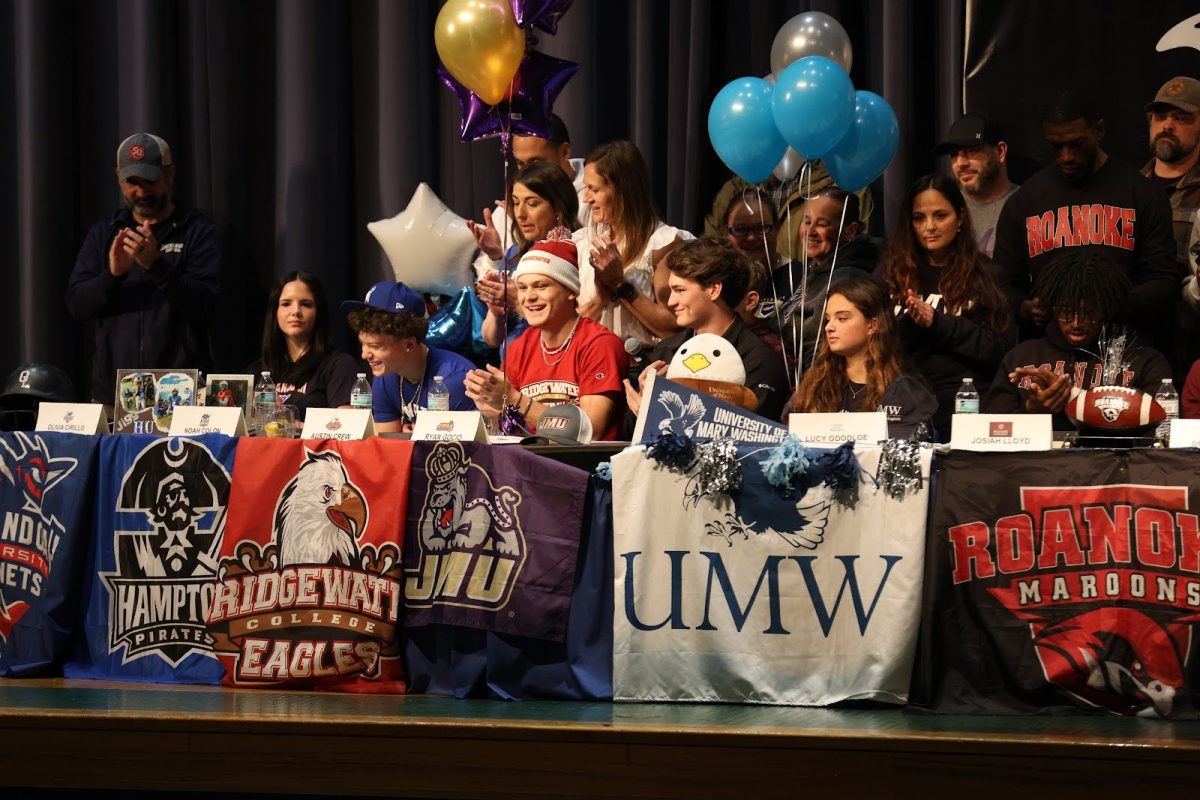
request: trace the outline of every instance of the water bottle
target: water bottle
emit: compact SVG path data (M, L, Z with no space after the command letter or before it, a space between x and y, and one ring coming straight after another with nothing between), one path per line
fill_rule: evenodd
M971 377L963 378L962 383L955 395L955 414L978 414L980 409L980 397Z
M1166 413L1165 419L1161 422L1156 430L1156 436L1166 445L1169 441L1171 421L1179 417L1179 396L1173 385L1171 379L1164 378L1153 397Z
M373 405L372 385L366 378L365 373L357 373L356 380L352 388L350 405L356 409L371 409Z
M450 411L450 396L448 388L445 384L443 376L437 375L427 393L427 409L435 411Z
M254 393L254 418L255 427L260 430L268 423L272 421L277 404L276 387L269 371L263 370L255 386Z

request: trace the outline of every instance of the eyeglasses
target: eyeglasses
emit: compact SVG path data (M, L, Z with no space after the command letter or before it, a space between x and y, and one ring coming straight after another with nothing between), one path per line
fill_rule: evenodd
M775 228L774 223L769 223L765 222L755 226L736 225L727 227L727 230L730 235L736 238L745 238L750 236L763 235L772 232Z
M1084 325L1092 324L1101 321L1090 313L1076 309L1064 308L1056 309L1056 317L1059 322L1067 323L1074 322Z

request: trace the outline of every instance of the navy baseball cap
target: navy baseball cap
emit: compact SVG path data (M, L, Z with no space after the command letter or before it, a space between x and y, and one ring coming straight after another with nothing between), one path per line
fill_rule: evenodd
M373 308L397 314L409 314L423 318L427 316L425 301L422 295L398 281L383 281L376 284L367 292L364 301L348 300L341 303L342 311L347 312L361 308Z
M116 164L119 178L122 182L134 176L150 181L157 181L163 173L163 167L172 165L172 160L169 146L161 137L148 133L137 133L125 139L118 147Z

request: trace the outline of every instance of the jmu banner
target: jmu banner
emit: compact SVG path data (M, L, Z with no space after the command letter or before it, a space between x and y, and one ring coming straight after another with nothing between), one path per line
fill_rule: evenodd
M66 666L66 676L189 683L217 683L224 672L213 651L203 618L211 602L230 489L230 474L238 440L212 434L190 439L130 435L102 437L92 554L85 591L87 605L82 642L75 660Z
M936 712L1001 714L1066 713L1082 710L1153 717L1196 718L1196 624L1200 603L1200 527L1198 523L1196 453L1180 451L1135 450L1006 454L954 453L939 461L939 484L928 544L928 575L920 654L913 686L913 705Z
M225 683L243 687L315 688L355 692L403 693L405 686L398 633L403 591L401 566L412 442L372 437L362 441L247 439L239 447L229 514L208 621L216 652L226 667Z
M408 628L441 623L554 641L564 639L574 587L588 476L586 472L516 448L454 442L420 442L415 449L405 557L405 624Z
M88 552L93 484L99 437L57 433L0 433L0 509L4 509L0 532L0 677L32 677L52 672L69 653L69 646L77 630L82 568Z
M857 698L903 704L907 697L919 618L928 487L897 502L875 488L880 451L874 448L857 453L862 469L859 501L853 511L836 505L825 487L814 488L798 500L783 500L761 473L768 447L741 443L737 453L743 469L742 489L727 499L707 496L694 478L667 470L633 447L612 459L615 545L614 698L620 700L706 701L817 705ZM927 476L929 454L924 452L922 468Z

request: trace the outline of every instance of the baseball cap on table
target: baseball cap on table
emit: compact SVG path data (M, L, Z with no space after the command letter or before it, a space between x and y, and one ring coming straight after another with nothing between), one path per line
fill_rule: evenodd
M347 300L342 303L342 310L347 312L358 308L373 308L398 314L411 314L422 318L427 316L425 302L423 296L401 282L393 281L382 281L374 285L367 293L364 301Z
M1200 81L1189 77L1179 76L1172 79L1163 84L1158 91L1153 101L1145 106L1146 113L1152 112L1156 107L1167 106L1191 113L1200 112Z
M544 411L536 425L536 435L522 439L521 444L532 444L553 443L567 445L585 445L592 442L593 431L590 419L577 405L564 404L551 407Z
M511 276L512 281L525 274L540 274L545 275L559 282L569 290L578 294L581 287L578 264L578 254L576 246L572 240L570 231L564 227L558 227L551 231L545 239L534 243L522 257Z
M1003 131L998 124L980 115L974 114L965 114L951 125L946 139L935 147L934 155L946 155L963 148L984 144L995 145L1004 140Z
M172 165L170 148L166 141L155 135L147 133L137 133L125 139L119 146L117 152L117 162L118 176L121 181L136 177L155 182L162 176L163 167Z

